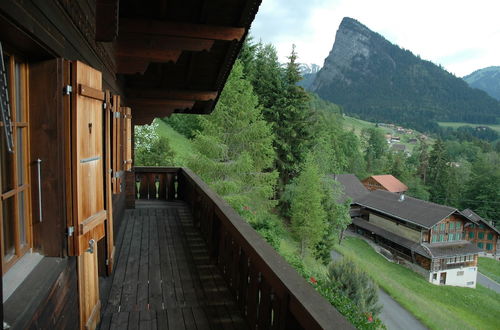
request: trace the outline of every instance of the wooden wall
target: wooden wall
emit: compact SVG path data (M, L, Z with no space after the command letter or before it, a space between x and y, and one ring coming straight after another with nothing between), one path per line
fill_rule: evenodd
M370 223L388 231L412 241L416 242L420 242L420 238L421 234L420 231L415 230L404 225L386 218L370 213L369 220Z

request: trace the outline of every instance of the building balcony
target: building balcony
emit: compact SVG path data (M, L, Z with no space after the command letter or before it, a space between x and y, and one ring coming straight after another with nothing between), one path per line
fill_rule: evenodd
M307 329L352 328L351 324L305 280L249 225L225 202L189 169L179 168L136 168L127 175L127 201L128 209L117 238L117 259L109 295L104 304L100 329L124 329L147 325L160 329L246 329Z

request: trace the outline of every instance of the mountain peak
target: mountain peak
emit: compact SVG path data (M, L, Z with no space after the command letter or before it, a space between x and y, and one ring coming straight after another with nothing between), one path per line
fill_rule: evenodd
M407 50L401 49L353 18L345 17L338 29L333 47L311 86L311 90L324 99L343 106L346 113L356 114L367 120L395 122L421 130L427 131L437 126L436 121L459 121L481 123L494 123L500 116L500 103L480 91L468 87L465 82L429 61L422 60Z

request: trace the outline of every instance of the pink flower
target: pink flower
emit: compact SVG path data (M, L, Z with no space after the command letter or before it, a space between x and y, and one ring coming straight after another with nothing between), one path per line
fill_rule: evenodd
M317 280L313 277L311 275L310 280L310 282L315 285L317 284Z

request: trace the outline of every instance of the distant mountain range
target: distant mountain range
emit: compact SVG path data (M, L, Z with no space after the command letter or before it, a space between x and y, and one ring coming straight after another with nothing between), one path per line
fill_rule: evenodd
M462 78L472 87L483 90L491 96L500 101L500 66L493 66L489 67L475 71L472 73Z
M423 131L431 131L437 128L437 121L447 121L492 124L500 120L500 103L482 91L469 87L465 81L447 72L441 67L422 59L414 54L391 43L379 34L372 31L356 20L346 17L342 22L337 32L334 45L323 66L316 75L313 82L308 88L324 99L343 106L345 113L358 116L363 119L375 122L392 122Z
M299 66L300 71L303 78L298 84L298 85L303 87L305 89L309 89L316 77L316 76L320 69L320 66L316 64L309 64L301 63Z

